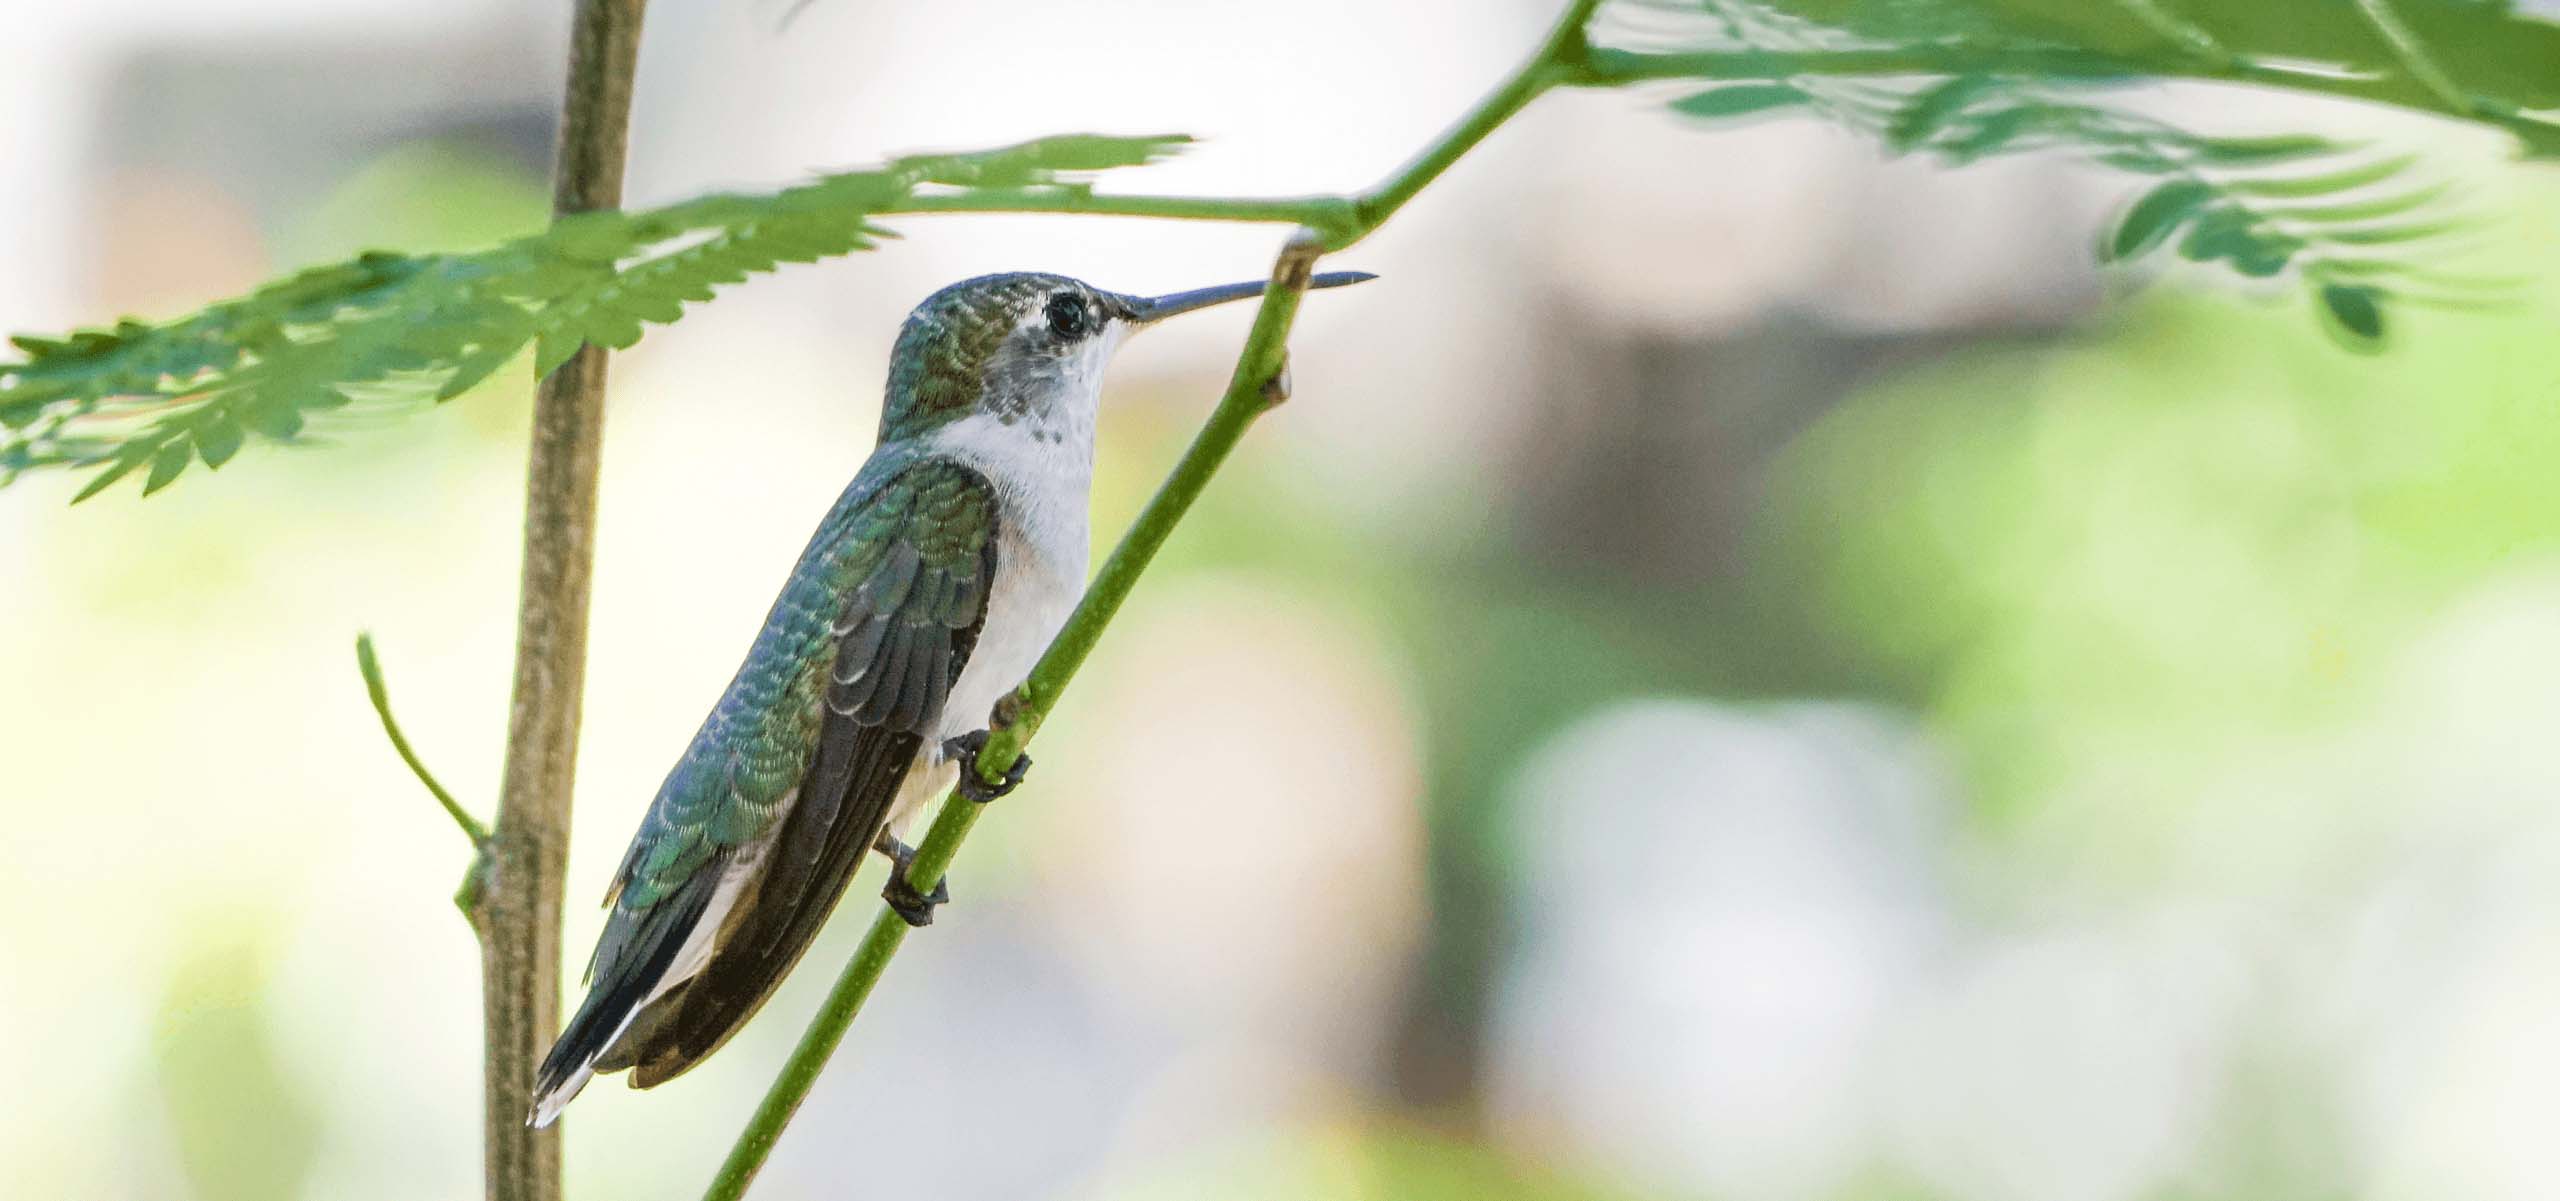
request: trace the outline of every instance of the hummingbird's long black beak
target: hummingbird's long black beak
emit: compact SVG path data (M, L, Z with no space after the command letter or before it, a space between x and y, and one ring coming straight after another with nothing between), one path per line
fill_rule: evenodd
M1151 324L1169 317L1230 301L1261 296L1267 288L1267 281L1257 280L1184 291L1151 298L1129 298L1129 320L1140 325ZM1316 273L1307 283L1310 290L1343 286L1377 278L1373 273L1351 271Z

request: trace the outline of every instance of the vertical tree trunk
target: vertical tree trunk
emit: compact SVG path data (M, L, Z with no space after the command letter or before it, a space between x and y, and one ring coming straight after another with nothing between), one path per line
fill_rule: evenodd
M604 350L588 345L542 383L537 396L531 441L515 671L500 803L487 852L485 890L475 916L483 950L485 1190L490 1201L558 1201L563 1184L558 1126L536 1132L524 1123L535 1070L559 1024L562 898L576 747L580 724L606 362ZM645 0L579 0L575 13L555 173L554 214L613 207L620 202L636 52Z

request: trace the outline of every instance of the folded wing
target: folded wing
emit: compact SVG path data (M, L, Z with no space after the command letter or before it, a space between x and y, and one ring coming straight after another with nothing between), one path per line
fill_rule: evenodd
M891 805L934 728L983 624L997 565L996 497L984 477L955 463L930 461L910 467L884 487L846 534L862 550L842 577L853 583L827 628L832 648L812 696L818 737L793 803L760 853L755 878L728 912L708 958L692 976L648 1006L599 1067L635 1067L635 1085L647 1087L679 1074L716 1050L762 1005L815 938L890 815Z

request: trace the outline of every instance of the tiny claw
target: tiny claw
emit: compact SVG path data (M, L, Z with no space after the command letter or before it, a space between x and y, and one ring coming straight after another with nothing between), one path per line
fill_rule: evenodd
M976 770L976 762L989 737L989 732L982 729L951 738L942 745L945 759L958 765L957 789L963 797L976 803L985 804L1009 794L1022 782L1033 762L1026 753L1018 754L1002 781L991 784L985 781Z
M893 864L889 879L881 894L884 902L912 927L920 928L931 924L933 909L950 899L946 880L938 881L931 895L919 894L907 876L917 851L884 830L875 841L874 848L889 857Z
M911 927L920 928L932 924L934 909L950 899L946 881L938 881L931 894L920 894L906 877L904 866L900 865L893 873L882 894L883 901Z

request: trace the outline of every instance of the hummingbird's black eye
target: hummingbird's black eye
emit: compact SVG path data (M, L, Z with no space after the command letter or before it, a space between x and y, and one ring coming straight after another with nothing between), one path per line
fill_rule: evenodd
M1044 309L1044 315L1051 330L1062 339L1079 339L1091 332L1093 321L1091 309L1082 297L1072 292L1059 292L1050 297Z

